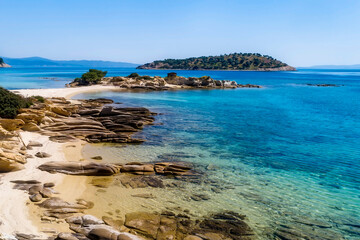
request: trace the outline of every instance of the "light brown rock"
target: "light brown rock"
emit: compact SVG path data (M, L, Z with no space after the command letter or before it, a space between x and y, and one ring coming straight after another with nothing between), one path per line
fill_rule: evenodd
M98 176L108 176L116 174L120 172L120 166L113 164L102 163L88 162L48 162L41 165L40 164L39 169L43 171L47 171L53 173L57 172L72 175L77 175Z
M32 202L39 202L43 199L42 198L41 194L37 193L35 194L34 194L29 197Z
M57 114L63 116L68 117L72 114L66 110L62 107L58 106L52 106L51 109L51 111Z
M4 129L8 131L12 131L17 130L21 128L25 125L25 122L23 120L19 119L0 119L0 124Z
M24 126L23 128L22 126L22 130L32 132L36 132L41 130L39 126L32 122L28 122L30 123L26 123Z
M126 214L125 220L125 224L124 225L129 228L131 228L140 233L146 236L156 239L159 226L160 226L160 215L156 214L149 213L143 212L136 212L134 213L130 213Z

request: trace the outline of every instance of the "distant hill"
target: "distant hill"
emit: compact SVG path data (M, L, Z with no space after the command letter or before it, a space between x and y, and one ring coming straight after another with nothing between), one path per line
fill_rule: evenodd
M3 59L4 58L0 58L0 68L6 68L11 67L11 66L5 63Z
M133 68L139 65L137 64L122 62L101 61L95 60L52 60L44 58L39 57L19 58L8 58L4 57L3 59L9 64L14 67L95 67L124 67Z
M356 64L354 65L319 65L308 67L302 67L302 69L360 69L360 64Z
M211 56L195 57L184 59L170 59L160 60L145 64L138 67L138 69L165 69L174 70L178 69L185 70L237 70L260 71L295 71L296 69L284 63L269 56L256 53L235 53L231 54L227 54L218 56Z

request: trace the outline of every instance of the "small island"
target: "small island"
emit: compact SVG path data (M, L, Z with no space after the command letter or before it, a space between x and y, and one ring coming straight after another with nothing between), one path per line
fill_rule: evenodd
M89 72L85 73L79 78L73 79L75 80L65 86L69 87L74 87L96 85L100 85L115 86L126 89L162 90L166 90L184 88L190 89L191 88L262 88L258 85L248 84L239 84L234 81L224 80L217 80L213 79L209 76L195 77L186 77L178 76L177 73L173 72L168 73L166 77L155 76L153 77L145 75L146 76L141 76L137 73L133 73L125 77L120 76L110 77L105 77L108 72L95 69L90 69Z
M266 55L262 55L258 53L235 53L231 54L227 54L218 56L209 56L195 57L184 59L170 59L160 60L145 64L136 68L138 69L156 69L191 70L228 70L251 71L296 71L296 68L290 66L270 56Z
M11 66L5 63L3 59L3 58L0 57L0 68L7 68L11 67Z

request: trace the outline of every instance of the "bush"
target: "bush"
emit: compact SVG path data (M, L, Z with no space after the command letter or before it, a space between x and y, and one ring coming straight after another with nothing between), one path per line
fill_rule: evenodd
M30 99L26 98L24 98L21 96L13 93L1 87L0 88L0 117L3 118L15 118L20 108L25 108L29 107L32 103Z
M141 76L137 73L132 73L127 77L130 78L136 78Z
M45 102L45 98L41 96L32 96L32 98L39 102L44 103Z
M139 79L147 80L151 80L154 79L150 76L147 75L139 77Z
M81 78L77 78L73 80L79 84L77 85L90 85L100 83L102 78L106 76L107 72L108 71L103 71L94 69L90 69L89 72L83 74Z

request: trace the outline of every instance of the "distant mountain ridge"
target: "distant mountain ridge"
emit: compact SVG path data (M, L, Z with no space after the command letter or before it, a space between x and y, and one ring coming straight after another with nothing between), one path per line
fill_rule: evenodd
M353 65L317 65L309 67L300 67L303 69L360 69L360 64L355 64Z
M128 63L126 62L114 62L110 61L92 60L53 60L39 57L17 58L9 58L3 57L4 61L10 65L14 67L124 67L133 68L138 66L139 64Z
M258 53L234 53L217 56L209 56L195 57L183 59L171 59L159 60L139 66L138 69L168 69L179 70L177 69L186 70L231 70L254 71L295 71L296 69L270 56L266 55L262 55Z

